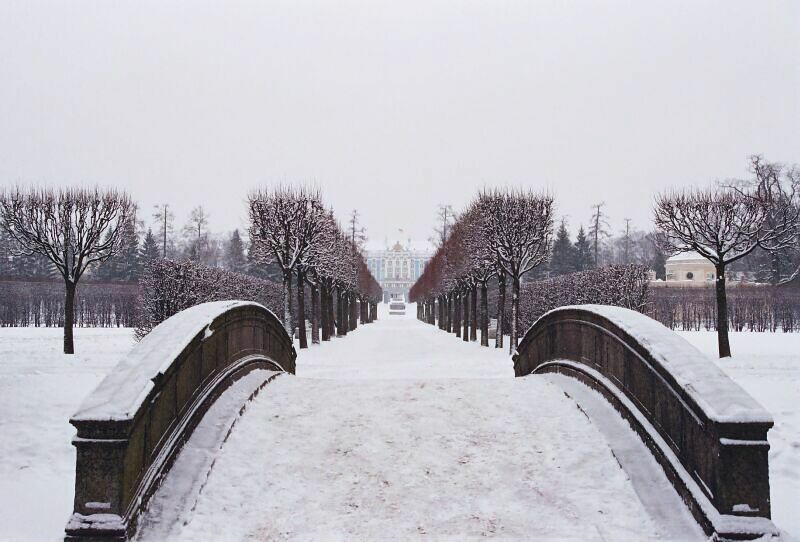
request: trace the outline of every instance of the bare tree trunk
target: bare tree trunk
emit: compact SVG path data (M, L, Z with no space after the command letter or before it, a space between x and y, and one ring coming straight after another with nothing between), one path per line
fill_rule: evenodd
M719 349L719 358L731 357L731 353L729 341L728 316L725 268L726 267L717 265L716 270L717 277L716 284L717 318L718 350Z
M312 284L310 288L311 288L312 313L311 317L312 325L312 344L320 344L319 315L320 301L319 288L317 284Z
M329 313L328 320L329 332L328 330L329 337L334 337L336 334L336 323L335 308L336 306L334 298L334 293L335 287L332 283L328 288L328 309Z
M284 269L283 272L284 318L284 326L290 337L294 337L294 331L292 323L292 272L288 269Z
M76 289L76 283L70 280L65 280L65 292L64 315L64 329L63 346L65 354L74 354L74 340L73 336L74 316L74 301Z
M454 294L453 305L454 316L453 321L453 331L457 337L461 338L461 305L460 294Z
M336 337L343 337L346 333L343 316L344 309L343 305L344 305L342 292L341 288L337 287L336 319Z
M462 298L463 308L462 312L463 316L463 332L462 337L464 342L469 342L470 331L469 327L470 323L470 311L469 290L467 289L463 292Z
M329 319L328 298L328 288L324 281L320 281L320 322L322 341L330 341L330 333L328 319Z
M486 280L481 283L480 317L481 335L481 346L488 347L489 344L488 339L488 310L487 289Z
M350 307L350 329L351 331L355 330L358 326L358 322L357 302L355 294L351 293L349 301Z
M349 326L350 322L349 313L349 292L345 291L341 296L342 306L341 323L342 335L346 336L350 330Z
M297 269L297 290L298 312L298 324L299 347L302 349L308 348L306 329L306 319L304 298L305 292L305 284L304 273L301 269Z
M478 323L477 306L477 285L473 284L470 293L470 297L471 307L470 312L471 316L470 333L470 341L477 341L477 327Z
M451 293L446 295L446 299L447 301L446 305L445 326L445 330L449 333L453 332L453 327L455 321L454 302L454 294Z
M518 276L512 276L512 311L511 334L511 339L509 347L509 352L512 353L515 351L518 344L518 323L519 301L519 297L520 281Z
M503 348L503 338L504 316L506 292L506 276L505 272L501 271L498 274L498 292L499 290L498 300L497 323L495 348Z

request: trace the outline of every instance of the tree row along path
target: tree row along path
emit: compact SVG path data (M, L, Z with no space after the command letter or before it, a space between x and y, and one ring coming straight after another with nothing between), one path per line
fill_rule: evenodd
M360 327L347 337L299 352L296 376L283 375L272 382L251 402L222 447L189 442L143 520L138 540L262 540L464 538L491 536L499 538L571 540L701 540L705 539L656 462L626 424L598 395L555 375L514 378L511 361L506 353L465 342L415 319L413 304L404 318L382 313L378 322ZM202 492L191 498L170 497L191 470L180 466L191 453L214 455L212 474L200 473Z

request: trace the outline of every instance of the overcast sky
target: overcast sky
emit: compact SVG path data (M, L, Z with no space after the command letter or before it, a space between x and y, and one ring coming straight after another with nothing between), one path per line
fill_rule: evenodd
M110 184L128 189L148 216L154 203L167 202L176 207L179 226L195 204L208 208L214 231L246 227L245 197L250 188L281 182L315 182L342 219L353 207L360 210L372 244L410 237L421 243L429 237L437 203L446 202L460 209L482 186L509 185L551 190L573 227L588 221L591 204L605 200L615 232L627 216L639 228L650 228L652 194L666 187L709 183L715 179L747 175L747 155L758 152L775 161L800 163L800 1L575 2L571 1L306 1L202 2L0 0L0 184Z

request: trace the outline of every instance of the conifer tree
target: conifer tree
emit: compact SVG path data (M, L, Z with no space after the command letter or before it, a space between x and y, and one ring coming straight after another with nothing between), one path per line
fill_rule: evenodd
M593 266L592 249L583 226L581 226L579 230L575 244L575 271L581 271L589 269Z
M161 251L158 242L153 234L152 229L148 229L147 233L141 246L138 257L140 266L143 268L149 262L159 259L161 256Z
M224 256L224 265L227 270L239 273L244 273L247 266L247 259L245 253L244 242L242 241L238 228L232 232L230 239L225 243Z
M566 220L562 218L553 246L553 251L549 267L551 275L556 276L572 273L576 271L576 266L577 250L570 240L569 233L566 226Z

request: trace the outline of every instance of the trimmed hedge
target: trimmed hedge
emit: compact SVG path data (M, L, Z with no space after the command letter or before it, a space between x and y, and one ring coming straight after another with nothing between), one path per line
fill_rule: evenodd
M191 261L177 261L161 259L147 263L140 279L140 298L141 316L136 332L137 337L141 338L157 325L176 313L200 303L235 299L260 303L277 314L281 314L283 305L282 286L274 282L224 270L201 265Z
M582 304L598 304L618 306L644 312L648 301L648 288L649 282L647 269L643 266L633 265L615 265L559 276L551 279L522 284L520 295L520 334L524 334L537 319L549 311L562 306ZM510 322L510 313L505 320Z

